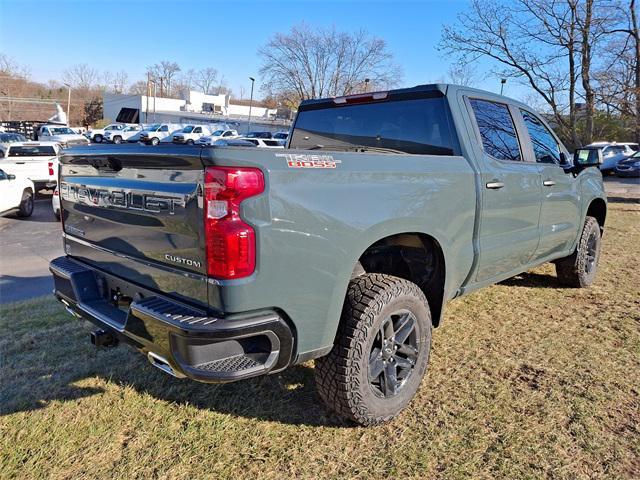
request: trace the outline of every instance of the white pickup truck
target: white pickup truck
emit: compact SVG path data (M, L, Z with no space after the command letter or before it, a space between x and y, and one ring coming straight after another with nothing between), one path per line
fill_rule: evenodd
M228 140L234 139L239 137L237 130L227 129L220 129L213 132L209 135L203 136L194 142L197 145L213 145L216 141L221 139Z
M90 140L96 143L100 143L106 139L106 134L113 132L113 133L123 131L130 125L123 123L113 123L115 124L110 124L101 129L91 129L84 135Z
M208 126L204 125L187 125L180 131L173 134L172 139L173 143L182 144L189 144L193 145L196 141L203 137L211 134L211 131Z
M161 142L165 143L172 142L173 133L178 133L183 127L177 124L159 123L158 124L154 124L147 127L140 133L140 141L146 144L157 145Z
M77 133L67 126L61 125L44 125L39 127L37 133L37 139L40 141L46 141L59 143L64 148L71 146L85 145L89 144L89 140L83 135Z
M0 145L0 166L6 173L30 179L35 185L36 189L55 186L57 181L58 162L58 158L61 148L57 142L16 142L14 143Z
M140 133L142 132L142 126L133 124L135 125L129 125L122 129L118 130L108 130L104 132L103 141L105 142L117 144L130 141L135 141L139 140Z
M32 214L34 206L34 196L35 188L33 182L27 178L8 173L0 168L0 213L2 215L16 211L19 217L28 217Z

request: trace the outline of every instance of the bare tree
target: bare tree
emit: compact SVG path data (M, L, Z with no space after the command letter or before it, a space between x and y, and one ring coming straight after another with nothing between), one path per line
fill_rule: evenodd
M97 84L99 79L99 75L98 71L87 64L77 64L65 70L62 77L64 82L70 84L75 89L89 89L94 88Z
M354 33L338 32L334 30L314 29L303 23L292 28L288 34L275 34L266 45L257 51L264 61L260 71L265 83L265 90L274 96L281 95L285 92L299 101L305 99L349 94L361 91L368 85L370 89L387 88L397 84L401 77L400 69L393 61L393 56L387 49L386 43L381 39L371 36L362 30Z
M477 81L476 76L476 70L472 64L459 61L449 66L448 73L448 81L457 85L470 86L474 85Z
M0 53L0 74L4 77L13 77L26 79L30 76L28 68L20 64L11 57L3 53Z
M242 100L246 91L245 87L241 85L239 88L239 92L240 100Z
M158 83L158 87L160 88L160 96L165 96L163 95L171 96L172 92L172 86L174 78L181 70L180 66L176 62L166 61L162 61L147 68L147 72L151 77L151 79Z
M126 71L122 70L114 73L107 71L104 72L103 77L106 89L110 90L112 93L121 94L125 92L127 88L128 82L128 75Z
M199 88L206 94L212 94L215 88L218 84L218 72L215 68L207 67L196 72L194 80L195 85Z
M137 81L130 85L129 90L128 88L128 93L132 95L147 95L149 94L148 89L148 85L146 81L142 80L138 81Z

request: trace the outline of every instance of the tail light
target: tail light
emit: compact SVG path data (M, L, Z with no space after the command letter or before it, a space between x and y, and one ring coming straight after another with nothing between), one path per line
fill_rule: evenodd
M206 167L205 174L205 202L204 206L207 265L208 276L224 279L235 279L249 276L254 272L256 263L256 245L254 229L240 218L240 206L243 200L258 195L264 191L264 177L262 172L256 168L222 167Z
M53 167L53 162L49 161L51 162L48 162L48 170L49 176L54 176L55 173Z

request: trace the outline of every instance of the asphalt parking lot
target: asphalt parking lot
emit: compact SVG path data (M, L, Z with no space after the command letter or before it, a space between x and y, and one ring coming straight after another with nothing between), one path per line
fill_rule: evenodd
M2 247L0 258L0 304L23 300L49 294L54 287L48 268L49 261L63 254L60 223L54 217L51 206L51 193L39 193L33 215L25 220L12 216L0 217L0 239ZM623 198L632 201L640 202L640 179L628 178L606 177L605 188L609 197L617 199Z

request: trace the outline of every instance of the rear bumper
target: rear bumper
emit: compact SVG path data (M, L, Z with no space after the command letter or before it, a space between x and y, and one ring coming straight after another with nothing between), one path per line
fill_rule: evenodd
M291 361L293 348L293 334L287 323L275 312L268 312L212 316L202 309L184 304L139 287L68 257L58 257L50 263L55 285L54 294L73 315L87 319L123 342L132 345L146 355L152 364L177 377L187 377L198 381L216 383L233 381L279 371L287 367ZM112 298L114 291L131 291L132 287L136 292L135 298L126 306L118 305Z

